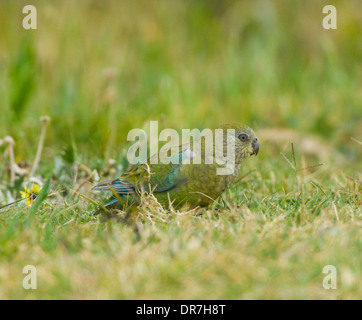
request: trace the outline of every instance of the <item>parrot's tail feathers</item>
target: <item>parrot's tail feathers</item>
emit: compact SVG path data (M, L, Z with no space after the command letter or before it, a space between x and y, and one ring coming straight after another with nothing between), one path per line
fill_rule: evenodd
M117 179L115 180L102 182L96 185L93 189L97 190L114 191L118 194L122 195L123 194L130 194L135 193L135 187L131 184ZM113 190L111 190L112 187Z
M111 186L117 194L131 194L135 193L135 186L130 183L116 179L118 180L113 181L113 183Z
M111 200L111 201L104 205L104 207L108 207L112 205L113 204L118 202L118 199L114 198L116 199Z
M93 187L94 190L109 190L109 189L108 185L112 185L113 181L104 181L106 182L102 182Z

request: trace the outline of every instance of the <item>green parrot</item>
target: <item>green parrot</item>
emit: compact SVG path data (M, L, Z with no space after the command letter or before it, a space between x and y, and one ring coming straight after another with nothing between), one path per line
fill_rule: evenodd
M159 202L164 206L172 204L174 208L184 205L189 207L208 206L218 198L232 183L238 175L243 161L253 155L257 156L259 149L259 141L252 129L241 124L225 124L211 131L211 135L203 135L187 144L159 152L158 157L159 161L155 163L154 156L149 158L146 163L137 166L129 170L117 179L100 183L93 188L97 190L106 190L112 192L113 196L105 206L120 205L119 200L124 202L122 206L126 204L140 204L140 197L143 192L152 192Z

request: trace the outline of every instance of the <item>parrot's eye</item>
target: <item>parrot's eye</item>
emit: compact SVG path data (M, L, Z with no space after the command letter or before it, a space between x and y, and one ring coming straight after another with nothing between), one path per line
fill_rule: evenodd
M246 134L241 134L237 137L242 141L246 141L248 137Z

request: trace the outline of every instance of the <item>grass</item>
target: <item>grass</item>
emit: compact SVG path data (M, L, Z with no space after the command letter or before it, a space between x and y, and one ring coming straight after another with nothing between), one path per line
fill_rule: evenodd
M0 3L0 42L0 152L0 206L18 198L32 168L41 132L40 116L46 115L50 117L43 150L36 177L45 184L44 191L31 208L21 203L0 210L0 299L247 299L361 299L362 260L361 177L362 104L361 87L362 72L359 54L362 49L361 2L327 1L338 8L338 30L322 29L323 4L312 1L275 1L271 2L221 1L101 1L57 2L37 1L38 30L25 30L21 28L23 2L8 0ZM259 156L249 160L242 169L239 180L211 208L175 211L166 209L149 199L138 209L109 216L93 214L95 206L89 199L100 200L90 190L98 175L102 180L115 177L126 169L127 133L131 128L147 128L150 120L160 120L160 128L211 128L223 123L238 121L246 123L256 131L261 143ZM337 290L323 289L323 268L326 264L337 267ZM25 265L34 265L37 269L37 290L25 290L22 286ZM15 162L24 171L11 178L9 156L5 136L13 137Z

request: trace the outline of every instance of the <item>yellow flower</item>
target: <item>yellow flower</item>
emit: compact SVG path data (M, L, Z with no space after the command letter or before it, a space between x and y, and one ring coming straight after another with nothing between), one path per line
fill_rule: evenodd
M20 191L21 197L24 199L26 199L26 203L30 206L32 203L37 197L41 189L41 187L37 184L33 184L31 188L31 190L26 186L24 187L24 191Z

